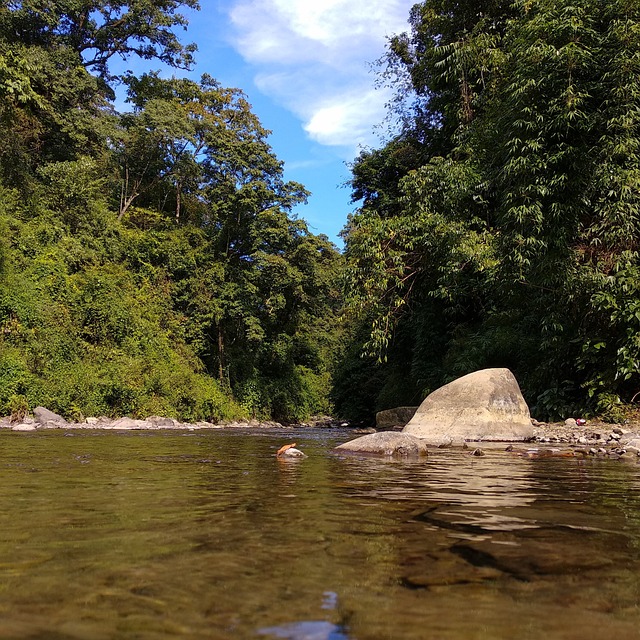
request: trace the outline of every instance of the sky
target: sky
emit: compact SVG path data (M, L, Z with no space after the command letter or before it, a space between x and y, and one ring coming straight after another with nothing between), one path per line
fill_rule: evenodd
M197 79L204 73L212 74L223 86L241 88L264 126L272 131L269 141L277 157L284 162L286 179L301 182L312 192L308 204L296 209L296 214L307 221L312 232L325 234L340 247L339 234L356 205L351 203L351 191L345 184L350 175L348 167L362 148L381 146L380 129L386 114L385 106L390 97L388 90L376 88L376 75L371 65L384 54L388 36L408 30L409 10L416 0L200 0L200 12L185 12L189 20L188 31L179 35L182 43L197 43L196 64L190 74L173 71Z

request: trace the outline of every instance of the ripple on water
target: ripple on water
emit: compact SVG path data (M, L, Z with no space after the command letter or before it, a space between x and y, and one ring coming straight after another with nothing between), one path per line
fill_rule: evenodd
M434 450L426 460L411 462L339 457L330 451L351 436L346 431L285 429L266 432L126 433L83 432L70 439L59 433L1 434L0 481L0 638L54 637L93 640L116 637L214 639L256 637L398 640L556 637L595 640L604 628L618 639L635 638L640 620L640 480L635 467L562 459L524 459L488 448L484 457L474 457L461 450ZM293 465L279 465L274 454L284 443L293 442L310 457Z

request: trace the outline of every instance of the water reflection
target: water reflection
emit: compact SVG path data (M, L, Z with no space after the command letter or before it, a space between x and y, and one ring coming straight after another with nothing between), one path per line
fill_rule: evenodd
M259 630L258 633L262 635L268 635L275 638L281 638L293 640L349 640L349 638L339 626L323 621L309 621L305 622L293 623Z
M87 432L68 439L61 433L1 434L0 472L0 638L57 637L88 640L116 637L214 639L261 637L399 640L554 637L587 640L599 638L603 629L621 639L636 637L640 618L640 508L638 469L610 462L524 459L493 449L479 459L460 451L435 450L426 461L385 461L336 456L329 452L350 433L306 430L244 434L240 432L124 434ZM274 454L287 440L298 442L309 458L280 464Z
M414 516L417 520L444 529L462 534L484 535L492 531L502 530L506 531L537 526L534 522L516 513L513 509L525 507L535 502L539 494L531 474L531 461L515 457L506 457L503 451L493 451L480 458L470 456L463 450L437 450L427 462L372 464L370 460L347 464L355 473L351 488L356 496L397 501L409 501L422 503L427 507ZM373 468L368 472L364 469L368 463Z

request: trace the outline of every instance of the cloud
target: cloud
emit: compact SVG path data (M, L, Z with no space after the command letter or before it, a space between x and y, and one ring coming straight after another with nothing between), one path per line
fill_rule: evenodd
M408 29L407 19L414 0L271 0L237 0L228 13L233 27L232 44L248 63L255 68L255 82L259 90L301 118L304 129L312 139L324 145L343 147L352 151L359 145L368 144L374 140L373 128L384 118L384 106L389 96L383 91L373 90L374 78L369 65L383 54L387 36Z
M373 126L383 120L385 114L384 103L379 93L374 90L370 90L356 95L339 95L334 97L323 106L318 105L303 127L311 138L324 145L337 146L344 145L347 140L350 146L367 146L371 141L374 135Z

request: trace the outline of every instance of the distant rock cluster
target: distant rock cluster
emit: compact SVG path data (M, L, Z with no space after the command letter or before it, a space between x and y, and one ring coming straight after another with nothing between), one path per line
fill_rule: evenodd
M637 425L633 426L615 425L593 422L582 421L584 425L578 425L575 419L567 419L564 424L546 424L534 420L534 437L531 441L547 445L567 444L576 452L588 456L635 460L640 457L640 429Z
M126 416L114 419L103 416L99 417L88 417L82 422L69 422L63 417L44 407L35 407L32 416L27 416L17 421L12 421L11 417L0 418L0 427L14 431L34 431L44 429L94 429L117 430L164 430L168 429L185 430L232 428L250 428L254 427L267 428L275 428L284 426L277 422L262 422L254 421L217 424L207 422L185 423L172 418L157 416L151 416L144 419L135 419Z

